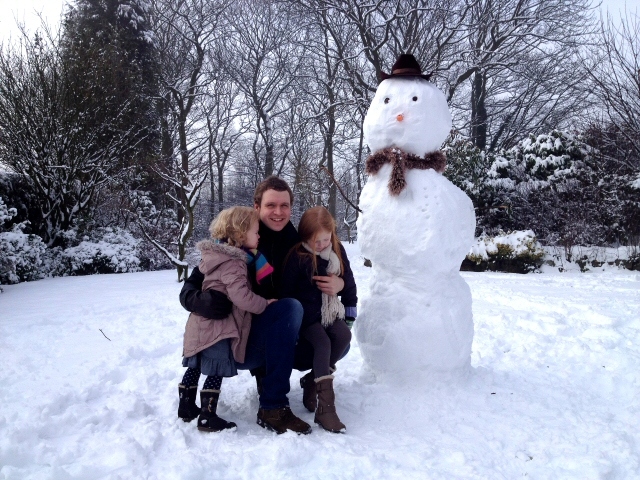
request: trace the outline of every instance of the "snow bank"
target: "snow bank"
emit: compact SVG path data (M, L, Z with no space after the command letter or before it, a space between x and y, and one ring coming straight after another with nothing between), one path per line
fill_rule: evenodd
M480 273L462 274L472 290L475 328L470 375L454 382L389 386L373 382L362 370L362 358L356 341L336 372L337 406L348 433L339 436L314 428L310 436L275 435L255 425L258 404L253 379L247 372L224 382L220 406L221 415L239 424L236 431L208 435L177 419L177 385L183 373L180 357L186 314L179 305L175 271L56 278L8 286L0 297L0 478L4 480L47 479L202 479L328 478L333 479L512 479L516 478L609 479L635 479L640 468L640 377L640 274L621 271L582 275L559 274L527 275ZM346 245L361 293L368 292L371 269L364 267L356 245ZM314 417L301 406L300 373L292 374L290 398L294 412L311 423Z

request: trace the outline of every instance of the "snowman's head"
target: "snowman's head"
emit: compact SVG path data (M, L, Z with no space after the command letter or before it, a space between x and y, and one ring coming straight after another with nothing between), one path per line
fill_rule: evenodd
M388 78L380 83L363 123L365 141L373 152L390 147L397 147L408 153L412 153L421 157L440 148L451 130L452 120L444 94L430 82L422 78L413 76Z

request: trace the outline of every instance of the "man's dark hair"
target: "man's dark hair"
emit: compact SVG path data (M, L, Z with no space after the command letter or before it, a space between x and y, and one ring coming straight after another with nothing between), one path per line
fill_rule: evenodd
M271 175L257 185L254 194L254 204L260 206L261 204L262 197L265 191L270 190L274 190L280 192L286 191L289 193L291 206L294 203L293 194L291 189L286 181L274 175Z

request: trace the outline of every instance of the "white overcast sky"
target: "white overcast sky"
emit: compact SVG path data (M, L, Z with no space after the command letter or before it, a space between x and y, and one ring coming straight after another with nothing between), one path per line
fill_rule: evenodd
M40 26L40 21L35 12L40 12L50 25L57 25L61 16L64 0L0 0L0 41L7 40L11 36L15 36L18 30L16 24L16 19L26 25L29 30L33 30Z
M39 26L39 20L35 12L41 12L50 25L57 25L65 2L64 0L0 0L0 41L8 39L11 35L15 36L17 31L15 18L26 24L29 30L33 30ZM608 8L612 13L616 13L625 7L625 2L631 10L637 5L637 0L602 0L603 7Z

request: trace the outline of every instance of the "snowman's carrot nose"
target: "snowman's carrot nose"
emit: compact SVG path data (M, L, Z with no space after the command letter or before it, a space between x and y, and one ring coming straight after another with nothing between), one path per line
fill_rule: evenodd
M398 114L396 118L398 122L402 122L404 118L404 115L402 114Z

